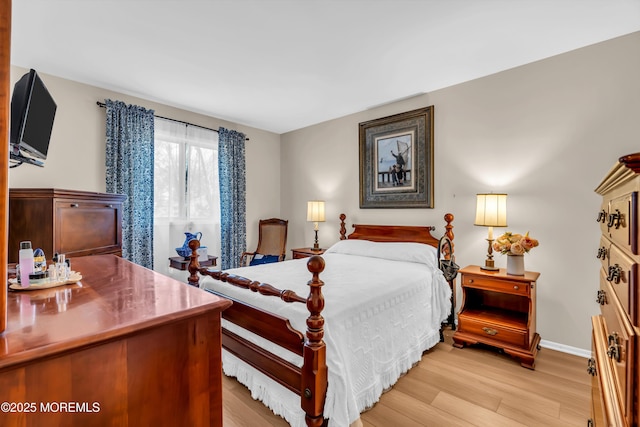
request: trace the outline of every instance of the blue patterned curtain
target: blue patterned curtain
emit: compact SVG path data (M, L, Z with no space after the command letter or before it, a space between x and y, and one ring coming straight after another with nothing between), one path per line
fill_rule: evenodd
M153 269L153 229L154 185L154 111L137 106L127 105L120 101L105 100L106 106L106 190L110 193L125 194L127 198L123 205L122 224L122 246L123 258L148 268Z
M225 129L221 127L219 131L219 170L221 217L221 268L225 269L238 267L240 256L246 249L246 189L245 166L245 135L239 132Z

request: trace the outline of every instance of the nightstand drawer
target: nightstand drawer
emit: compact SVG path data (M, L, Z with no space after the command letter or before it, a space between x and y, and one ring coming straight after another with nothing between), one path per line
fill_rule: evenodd
M463 286L492 291L517 295L528 296L530 292L530 286L529 282L522 282L506 280L495 280L489 277L464 274L461 280Z
M291 249L292 253L292 259L300 259L310 257L314 255L321 255L324 253L325 249L321 249L315 250L311 248L297 248L295 249Z
M526 329L515 329L489 322L471 314L461 313L459 316L459 323L458 327L461 332L467 332L475 335L482 341L491 344L491 340L501 344L503 343L510 344L517 347L529 349L529 343L526 337L527 333Z

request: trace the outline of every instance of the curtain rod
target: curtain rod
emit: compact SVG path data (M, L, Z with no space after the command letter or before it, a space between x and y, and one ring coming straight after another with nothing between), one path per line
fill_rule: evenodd
M193 126L207 130L213 131L219 134L218 130L195 124L184 121L179 120L161 116L157 115L155 115L155 117L180 123L191 126ZM106 104L99 101L97 101L96 104L102 108L106 108ZM245 141L249 141L249 137L245 137Z

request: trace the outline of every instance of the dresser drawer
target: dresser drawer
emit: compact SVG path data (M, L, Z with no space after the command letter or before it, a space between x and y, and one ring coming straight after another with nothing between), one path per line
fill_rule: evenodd
M607 348L606 335L602 316L594 316L592 319L592 356L594 360L594 369L592 373L592 397L591 418L595 427L606 426L620 426L629 425L626 421L622 408L621 397L616 389L609 359L607 355Z
M461 285L478 289L482 289L492 291L503 293L525 296L530 296L530 282L524 282L505 280L494 280L486 277L467 274L463 274L461 281Z
M610 258L609 268L601 269L600 280L611 284L611 287L617 296L625 312L629 314L630 318L634 319L635 312L637 308L632 296L637 279L637 273L638 265L623 253L613 244L609 250Z
M122 239L121 228L122 204L118 202L105 201L72 200L58 199L54 203L55 215L55 228L54 251L71 256L79 256L100 253L116 253L121 251Z
M607 348L606 355L610 366L615 389L620 397L620 401L624 414L633 414L633 405L634 365L636 361L636 345L637 339L635 330L623 309L621 304L611 287L611 283L607 282L603 284L608 296L606 304L601 305L601 310L604 330L603 345Z
M638 254L637 205L637 192L633 192L622 196L610 199L608 203L608 211L606 225L607 230L603 233L609 237L612 241L631 253L636 255Z

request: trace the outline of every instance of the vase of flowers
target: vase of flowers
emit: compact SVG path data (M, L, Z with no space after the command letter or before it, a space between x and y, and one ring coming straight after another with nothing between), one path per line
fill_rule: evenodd
M493 250L507 255L507 274L514 275L524 275L525 271L524 264L524 254L529 252L530 250L539 245L538 240L531 238L528 232L524 235L508 232L506 232L495 240L493 244Z

